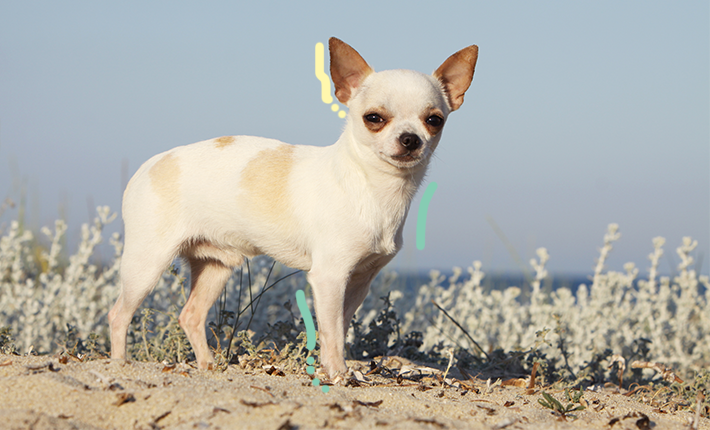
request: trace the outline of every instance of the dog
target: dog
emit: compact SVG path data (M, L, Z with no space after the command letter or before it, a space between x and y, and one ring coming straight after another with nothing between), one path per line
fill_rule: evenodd
M182 257L191 267L191 291L178 320L192 346L199 369L212 369L214 361L206 339L205 325L208 312L234 270L246 259L263 253L288 266L305 271L313 291L320 341L322 366L331 379L348 370L344 357L344 340L352 317L367 295L372 280L402 247L404 223L412 200L425 175L429 161L440 140L448 114L460 107L473 78L479 48L474 44L451 55L431 76L409 70L374 71L355 49L335 37L329 40L331 74L337 99L350 109L343 132L335 144L324 147L292 145L261 137L226 136L171 149L147 160L127 184L123 199L125 246L121 264L121 292L109 315L112 359L125 360L127 328L136 310L175 258Z

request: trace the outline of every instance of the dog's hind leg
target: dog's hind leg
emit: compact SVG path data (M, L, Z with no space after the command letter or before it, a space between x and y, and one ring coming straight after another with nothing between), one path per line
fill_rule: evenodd
M146 254L144 248L139 253L137 249L127 246L121 262L121 292L115 304L108 315L111 334L111 359L126 359L126 342L127 330L134 314L140 305L155 286L166 269L175 257L171 254L152 257Z
M219 296L232 273L232 269L218 260L189 257L189 261L191 269L191 289L189 297L179 317L179 323L185 332L194 350L199 368L206 369L211 368L214 361L212 354L207 344L205 323L210 308Z

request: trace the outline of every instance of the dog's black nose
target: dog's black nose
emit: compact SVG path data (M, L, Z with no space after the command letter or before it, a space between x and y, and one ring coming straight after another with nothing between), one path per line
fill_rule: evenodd
M418 135L411 133L403 133L399 138L400 144L410 151L414 151L420 147L422 143Z

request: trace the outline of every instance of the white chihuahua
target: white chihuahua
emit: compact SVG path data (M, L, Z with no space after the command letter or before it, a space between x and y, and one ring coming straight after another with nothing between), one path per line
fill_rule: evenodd
M366 296L372 280L402 247L402 231L412 198L423 180L430 157L438 145L448 113L459 108L471 83L479 50L474 44L450 56L431 76L408 70L393 70L376 73L352 47L333 37L329 41L331 63L330 69L337 99L349 108L346 127L336 144L325 147L291 145L262 137L228 136L175 148L153 157L143 164L128 184L123 199L123 217L125 225L125 247L121 268L122 291L110 314L112 359L125 359L127 329L133 315L172 261L179 255L189 262L191 270L191 294L178 320L193 347L199 368L212 368L213 358L206 340L205 324L208 311L223 289L234 268L239 267L245 258L266 254L292 268L303 269L313 290L321 347L321 363L331 378L348 369L344 360L344 340L351 318Z

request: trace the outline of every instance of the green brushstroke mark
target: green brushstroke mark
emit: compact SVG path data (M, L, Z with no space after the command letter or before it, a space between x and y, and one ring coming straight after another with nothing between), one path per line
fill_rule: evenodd
M431 182L427 187L421 200L418 213L416 233L416 246L418 250L423 250L425 246L425 237L427 214L428 208L434 193L437 188L437 183Z
M303 290L297 290L296 293L297 304L300 312L304 320L304 323L306 327L307 342L306 346L309 351L314 349L316 340L315 333L315 329L312 317L306 301L305 294Z
M304 290L296 290L296 296L297 304L305 325L306 327L306 333L307 339L306 348L310 351L314 349L316 340L314 323L306 301ZM307 373L312 376L315 372L315 368L313 365L315 360L312 356L307 358ZM320 386L320 380L317 378L312 378L312 386ZM322 393L328 393L331 387L325 385L321 387Z

